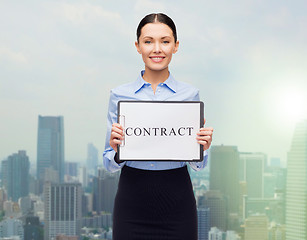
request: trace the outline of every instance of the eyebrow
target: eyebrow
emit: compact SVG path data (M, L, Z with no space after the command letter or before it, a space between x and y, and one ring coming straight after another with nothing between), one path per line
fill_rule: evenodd
M153 37L149 36L144 36L143 39L148 38L153 39ZM170 36L165 36L160 39L171 38L171 36Z

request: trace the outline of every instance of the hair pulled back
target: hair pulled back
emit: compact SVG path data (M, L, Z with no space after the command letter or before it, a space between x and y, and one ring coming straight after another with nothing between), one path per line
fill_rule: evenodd
M175 24L172 19L165 14L161 13L153 13L145 16L140 22L138 26L136 34L137 36L137 40L139 43L139 38L141 34L141 31L144 26L149 23L153 23L158 22L165 24L170 27L173 33L174 39L176 43L177 41L177 33Z

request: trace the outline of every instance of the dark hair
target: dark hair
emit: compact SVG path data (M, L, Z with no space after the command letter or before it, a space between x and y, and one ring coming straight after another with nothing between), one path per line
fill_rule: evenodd
M139 41L139 38L141 34L141 30L146 24L151 23L159 22L165 24L170 27L173 33L174 39L176 43L177 41L177 35L176 28L175 24L172 19L165 14L161 13L153 13L145 16L140 22L138 26L136 34L137 36L137 41Z

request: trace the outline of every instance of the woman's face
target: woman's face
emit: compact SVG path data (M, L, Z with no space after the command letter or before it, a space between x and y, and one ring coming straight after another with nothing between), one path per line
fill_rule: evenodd
M172 54L176 53L178 49L179 44L178 40L175 44L173 33L170 27L162 23L157 22L155 23L149 23L144 26L141 30L141 34L139 38L139 42L135 43L137 50L142 56L143 60L145 64L145 70L161 71L167 69L170 62L172 58Z

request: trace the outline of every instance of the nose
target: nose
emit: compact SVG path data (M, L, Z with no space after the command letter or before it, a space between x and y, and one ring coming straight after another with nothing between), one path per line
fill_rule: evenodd
M160 53L161 51L161 47L159 42L156 42L154 45L154 52L156 53Z

